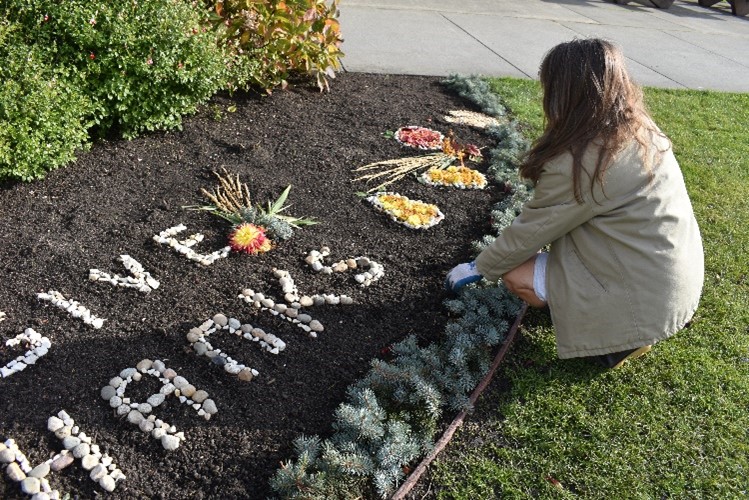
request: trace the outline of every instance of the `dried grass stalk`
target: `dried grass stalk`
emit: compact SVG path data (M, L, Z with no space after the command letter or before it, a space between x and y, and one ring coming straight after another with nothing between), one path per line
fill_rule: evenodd
M386 181L368 190L367 193L378 191L412 173L433 168L438 168L442 169L446 168L456 160L456 156L440 152L431 154L414 157L410 157L387 160L376 162L357 168L352 171L357 172L377 170L377 172L363 175L352 180L355 181L363 181L367 182L387 176Z
M214 171L213 174L219 179L219 185L211 192L203 188L200 189L203 194L217 209L226 213L237 213L252 206L251 198L247 184L241 182L238 173L234 179L227 171L222 167L223 175Z

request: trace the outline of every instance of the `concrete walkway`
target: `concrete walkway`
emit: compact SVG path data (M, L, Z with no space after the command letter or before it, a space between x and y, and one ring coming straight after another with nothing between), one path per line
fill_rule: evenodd
M732 16L727 2L721 2L725 7L699 7L696 0L676 0L669 10L662 10L634 3L624 6L601 0L341 0L341 27L344 39L344 71L443 76L455 73L537 78L539 64L546 51L558 43L578 37L602 37L618 43L627 57L630 71L640 84L648 86L749 92L749 17Z

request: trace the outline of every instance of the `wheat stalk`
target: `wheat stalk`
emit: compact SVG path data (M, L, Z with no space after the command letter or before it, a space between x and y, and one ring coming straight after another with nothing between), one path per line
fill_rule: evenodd
M251 198L247 184L241 182L238 173L234 179L222 166L223 175L215 171L212 173L219 179L219 185L211 192L203 188L200 189L204 196L218 209L227 213L237 213L252 206Z
M353 179L353 181L363 181L368 182L385 176L389 177L386 181L368 190L367 193L378 191L411 173L431 168L438 168L442 169L446 168L456 160L456 156L441 152L426 155L387 160L376 162L359 167L352 171L357 172L379 170L378 172L367 174Z

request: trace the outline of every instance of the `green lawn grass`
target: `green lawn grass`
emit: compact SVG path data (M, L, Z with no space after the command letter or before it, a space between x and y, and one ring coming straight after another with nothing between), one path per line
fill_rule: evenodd
M705 284L701 304L692 327L655 346L652 353L615 371L604 370L581 360L557 360L552 328L546 313L533 311L525 320L521 336L490 390L479 401L475 412L432 468L432 485L440 498L476 499L481 498L733 498L749 496L749 255L749 99L749 95L647 88L646 101L657 123L672 139L702 231L706 257ZM539 83L514 79L492 79L492 87L502 98L529 138L537 137L543 127Z

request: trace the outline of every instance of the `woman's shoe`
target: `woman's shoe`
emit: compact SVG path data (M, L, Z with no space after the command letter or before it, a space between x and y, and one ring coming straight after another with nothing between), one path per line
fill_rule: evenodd
M647 353L652 349L652 345L647 345L642 347L598 356L598 360L607 368L614 369L621 367L626 361L635 359Z

